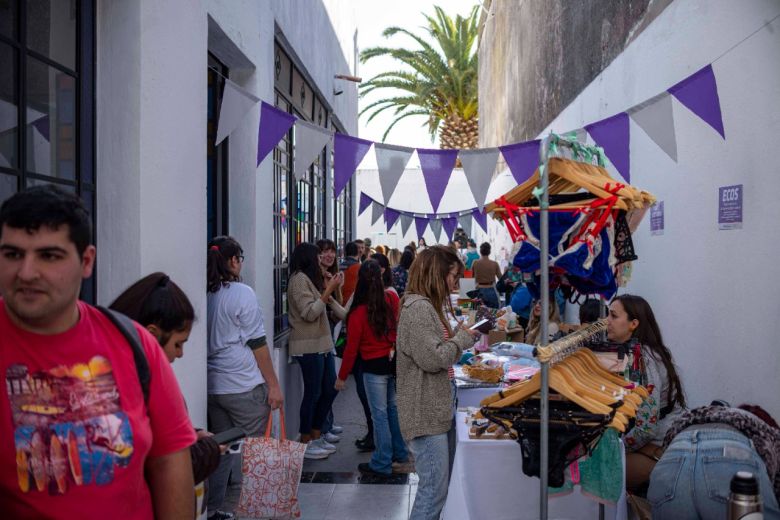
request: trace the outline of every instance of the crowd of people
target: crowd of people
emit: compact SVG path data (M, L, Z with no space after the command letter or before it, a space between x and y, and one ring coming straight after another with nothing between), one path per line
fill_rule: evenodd
M153 273L130 285L106 310L78 301L82 280L91 276L96 256L87 211L78 197L49 185L19 192L0 205L0 369L6 376L7 396L0 398L0 505L12 518L100 518L119 510L125 518L193 519L194 515L193 485L207 482L209 519L232 519L222 508L235 457L211 437L236 426L250 436L259 436L284 398L270 355L262 313L254 289L240 281L245 252L235 238L213 237L206 250L208 430L194 430L170 364L183 355L196 315L186 293L165 273ZM334 423L332 404L352 376L365 413L368 434L357 442L358 449L373 452L369 462L358 465L359 472L377 477L414 471L420 476L411 519L438 519L445 502L454 456L457 395L453 366L480 336L456 317L452 296L467 268L475 274L478 296L488 305L498 305L497 285L503 284L508 304L524 305L528 342L538 342L541 306L526 293L521 279L511 266L502 274L485 243L475 258L476 244L461 232L449 246L426 246L422 239L400 251L357 240L346 244L342 261L332 240L298 244L291 255L288 285L289 353L301 368L304 389L299 411L300 441L306 443L306 458L325 458L335 451L341 428ZM758 405L734 407L722 402L689 410L680 376L648 301L626 293L612 299L607 315L609 341L636 343L628 378L649 390L633 428L625 434L627 490L645 494L658 518L708 518L722 515L731 476L739 469L753 470L759 482L766 517L777 517L780 488L780 428ZM599 307L588 302L579 309L581 323L597 320ZM559 305L551 297L550 334L559 334ZM343 358L337 374L335 355Z

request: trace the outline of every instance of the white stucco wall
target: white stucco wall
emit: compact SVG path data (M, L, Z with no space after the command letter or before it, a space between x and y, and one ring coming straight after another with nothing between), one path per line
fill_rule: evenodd
M99 0L98 5L97 67L98 247L98 302L106 305L134 280L157 270L167 271L191 298L198 317L182 358L173 364L196 426L206 425L206 295L204 290L206 241L206 71L208 44L208 16L215 21L241 55L241 68L229 62L231 79L267 102L273 103L273 71L274 21L349 133L357 132L357 91L354 84L339 82L340 96L333 96L334 75L353 71L354 7L344 0L249 1L205 0L196 3L184 0L123 2L118 0ZM254 287L265 315L269 340L273 339L272 224L273 181L271 160L255 167L259 106L251 111L229 138L229 232L243 245L247 259L242 274L244 281ZM288 417L295 417L301 393L297 365L288 364L286 349L274 349L273 358L288 399Z
M673 101L679 157L676 164L635 124L631 123L631 183L654 194L665 206L665 234L651 237L647 217L633 238L640 259L635 263L633 279L625 291L644 296L651 304L679 368L690 406L706 404L716 397L735 403L749 402L761 404L776 417L780 416L780 351L778 346L780 305L774 268L780 249L778 244L780 208L775 199L780 186L777 173L776 137L780 131L780 66L780 18L713 63L721 104L726 140L681 104ZM612 115L656 95L716 59L759 27L780 14L780 2L772 0L733 2L726 0L675 0L623 53L556 118L548 128L560 133ZM744 222L742 230L718 231L718 186L744 184Z

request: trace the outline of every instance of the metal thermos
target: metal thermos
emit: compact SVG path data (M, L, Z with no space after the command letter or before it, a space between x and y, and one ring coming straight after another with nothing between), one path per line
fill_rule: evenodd
M728 520L763 520L763 508L757 480L752 473L745 471L738 471L732 478L730 485L730 494L728 502Z

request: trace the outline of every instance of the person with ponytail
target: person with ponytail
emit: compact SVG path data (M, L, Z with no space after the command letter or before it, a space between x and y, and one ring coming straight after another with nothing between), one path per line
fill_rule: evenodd
M625 434L624 441L627 449L626 462L626 485L628 490L641 492L648 483L652 470L663 452L662 445L667 431L672 423L687 407L681 383L671 353L664 343L659 327L649 303L643 297L627 294L615 296L610 305L607 332L609 340L617 343L636 342L629 376L631 380L646 387L650 393L638 410L635 426Z
M288 344L289 354L299 362L303 378L304 391L300 409L300 426L301 442L308 444L304 457L312 459L326 458L337 449L322 437L322 430L337 393L334 387L336 377L333 351L334 345L328 320L328 309L339 320L346 318L346 310L332 297L344 280L342 273L335 274L325 283L320 264L320 249L314 244L304 242L295 247L290 258L290 276L288 280L288 316L290 331Z
M183 356L183 345L188 340L195 317L193 307L188 297L165 273L157 272L146 276L130 286L108 307L127 316L146 328L157 340L170 364ZM212 438L210 432L203 430L196 430L198 440L190 448L194 481L196 485L204 481L219 465L221 452L220 447Z
M408 453L399 427L396 403L395 364L394 357L399 300L396 292L385 289L381 265L372 259L363 263L359 269L357 285L347 319L348 333L347 344L335 388L340 391L346 387L346 380L358 355L363 363L363 377L372 417L375 449L369 462L359 464L358 468L361 473L383 476L409 469Z
M401 306L397 337L397 403L400 427L404 437L415 456L415 465L419 478L418 489L410 519L438 519L446 500L450 467L450 442L448 435L453 425L454 398L448 370L460 359L463 350L473 346L479 333L449 318L454 315L450 295L456 288L465 267L457 255L450 247L435 245L420 251L410 269L408 282Z
M262 312L253 289L239 280L245 256L240 245L233 237L219 236L209 241L207 255L207 312L208 346L207 364L208 396L208 413L210 429L217 434L238 426L250 436L260 436L265 429L271 410L280 408L284 402L267 343ZM230 514L221 512L234 455L227 455L222 458L219 469L209 479L210 491L208 503L209 518L231 518Z

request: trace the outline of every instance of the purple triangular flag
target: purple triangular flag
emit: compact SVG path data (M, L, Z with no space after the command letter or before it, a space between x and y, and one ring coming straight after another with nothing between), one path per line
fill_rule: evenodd
M417 234L418 239L423 236L430 220L426 217L414 217Z
M257 156L257 167L262 161L292 127L297 118L262 101L259 125Z
M699 117L712 127L725 139L725 135L716 81L711 63L667 90L668 92Z
M627 113L623 112L584 127L593 139L595 143L603 148L606 155L626 181L630 183L630 128L629 117Z
M457 217L450 216L441 220L446 234L448 239L452 239L457 227L458 222L457 221Z
M334 198L338 197L351 178L354 174L356 168L370 148L374 142L338 133L336 133L334 139L334 168L333 172L334 186Z
M388 233L392 227L398 219L400 215L400 212L390 208L385 208L384 215Z
M487 232L487 214L477 208L472 211L472 216L484 231Z
M531 141L513 144L499 147L504 158L514 178L518 185L522 184L528 180L533 174L540 162L539 149L540 140ZM485 201L476 201L480 204Z
M371 204L373 201L373 199L364 193L362 191L360 195L359 206L359 210L358 215L362 214Z
M428 193L434 212L437 210L446 188L457 159L458 150L449 150L417 149L417 151L423 173L424 179Z

